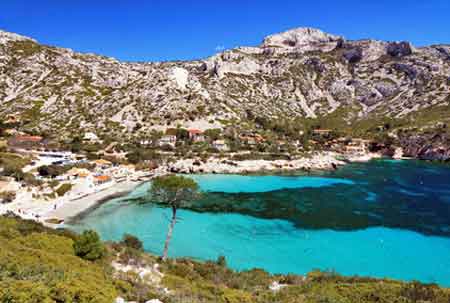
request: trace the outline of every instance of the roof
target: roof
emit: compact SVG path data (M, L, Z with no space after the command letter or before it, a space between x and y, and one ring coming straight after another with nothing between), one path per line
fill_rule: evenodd
M87 175L91 172L88 170L83 168L79 168L73 167L75 168L71 168L67 173L69 175L88 176Z
M106 175L99 175L101 176L96 176L95 175L94 180L99 181L107 181L111 180L111 177Z
M21 136L16 136L14 139L18 141L27 142L39 142L43 140L43 137L39 136L28 136L25 135Z
M223 140L216 140L212 143L217 144L225 144L225 141Z
M109 161L104 159L101 159L93 161L95 164L100 165L110 165L113 163Z
M176 136L174 135L165 135L160 138L162 139L176 139Z
M203 131L198 129L188 129L188 132L191 134L203 134Z
M328 133L332 131L331 129L316 129L312 131L315 133Z

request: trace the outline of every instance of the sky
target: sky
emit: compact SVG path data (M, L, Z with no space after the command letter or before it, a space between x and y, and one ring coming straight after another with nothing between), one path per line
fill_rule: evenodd
M314 0L310 1L294 0L196 0L148 1L130 0L77 0L73 1L57 0L0 0L0 29L31 37L44 44L69 48L82 52L87 52L110 56L126 61L152 61L185 60L203 58L212 55L220 50L241 46L257 46L265 36L297 27L313 27L351 39L371 38L392 41L407 40L418 46L443 43L450 44L450 0L345 0Z

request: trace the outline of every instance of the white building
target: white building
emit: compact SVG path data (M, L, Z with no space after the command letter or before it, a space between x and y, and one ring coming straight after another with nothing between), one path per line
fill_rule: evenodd
M159 146L169 145L173 147L175 147L175 146L177 139L175 135L166 135L159 139Z
M224 140L215 140L214 142L213 140L212 147L215 148L220 151L227 151L229 150L228 146L225 142Z
M98 142L99 140L98 136L94 133L92 132L88 132L84 134L83 140L86 141L94 142Z

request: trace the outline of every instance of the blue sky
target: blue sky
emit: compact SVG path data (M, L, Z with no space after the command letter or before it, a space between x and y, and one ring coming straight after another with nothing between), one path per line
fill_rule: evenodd
M450 43L450 0L444 0L376 0L360 0L334 1L316 0L309 1L279 0L274 1L258 0L197 1L179 0L166 1L110 0L77 0L73 1L57 0L1 0L0 5L0 29L18 33L32 37L45 44L71 48L78 51L97 53L129 61L152 61L203 58L216 52L216 48L230 48L242 45L257 45L267 35L296 27L316 27L331 33L342 35L349 39L370 38L386 40L408 40L417 45L444 43Z

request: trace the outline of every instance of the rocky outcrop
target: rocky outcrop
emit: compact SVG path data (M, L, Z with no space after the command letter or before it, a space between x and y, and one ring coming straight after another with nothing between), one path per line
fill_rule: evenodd
M429 160L450 161L450 135L446 133L430 133L426 134L416 135L407 134L403 135L399 138L400 146L402 146L404 156L411 157L423 160Z
M413 52L413 48L409 42L408 42L402 41L404 42L393 42L388 44L386 50L388 55L399 58L402 57L411 55Z
M363 57L363 52L361 48L353 48L345 51L343 55L346 60L351 63L355 63L361 61Z
M318 153L309 158L304 158L289 160L253 160L235 161L224 159L209 158L205 163L199 159L183 159L171 164L167 168L167 170L172 173L192 174L199 173L209 173L218 174L222 173L237 174L277 171L294 171L303 170L307 171L314 170L332 170L341 165L346 163L336 159L337 154L329 153Z
M339 36L328 34L320 30L311 28L297 28L285 32L272 35L265 38L261 46L262 48L266 48L278 50L282 52L287 51L303 52L310 51L331 51L343 43L343 38Z

